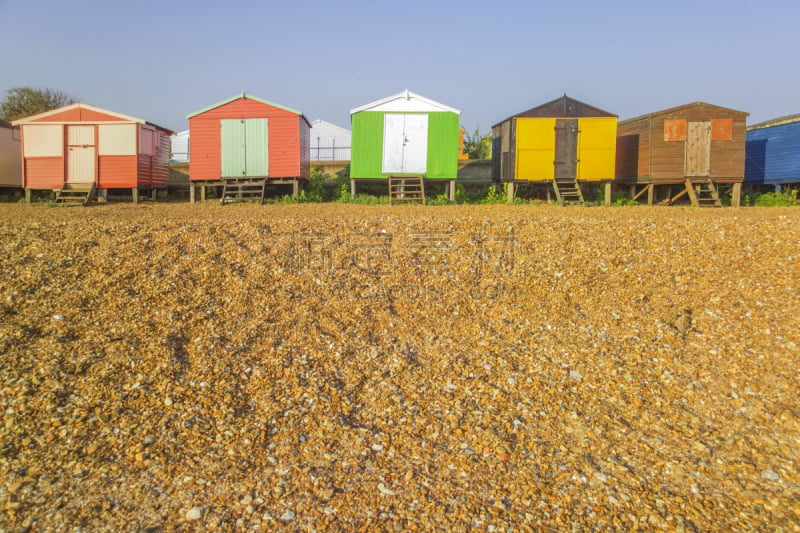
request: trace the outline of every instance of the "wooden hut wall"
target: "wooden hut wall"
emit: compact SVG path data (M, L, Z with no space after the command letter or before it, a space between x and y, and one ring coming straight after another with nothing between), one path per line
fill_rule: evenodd
M637 179L642 182L665 183L681 183L688 177L706 176L718 182L742 182L744 174L744 156L747 113L699 102L652 114L620 123L618 128L616 177L620 179ZM687 157L691 162L693 153L699 153L699 157L704 157L704 149L708 149L708 165L707 170L697 172L687 171ZM695 127L707 128L707 147L693 143L691 129Z
M219 180L222 176L222 153L221 120L266 118L268 122L267 139L268 175L257 177L284 178L308 178L310 174L310 154L309 125L305 117L291 110L267 104L254 98L238 98L189 117L189 140L191 157L189 163L191 180Z
M18 136L12 128L10 124L0 121L0 186L5 187L19 187L22 185L21 174L21 148Z

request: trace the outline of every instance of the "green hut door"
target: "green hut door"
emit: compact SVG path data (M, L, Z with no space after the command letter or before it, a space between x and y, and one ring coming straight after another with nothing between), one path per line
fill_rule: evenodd
M221 119L221 169L223 178L240 177L268 177L268 118L255 118L253 119Z
M384 116L384 140L382 166L382 174L425 174L427 166L428 127L428 114L389 114Z

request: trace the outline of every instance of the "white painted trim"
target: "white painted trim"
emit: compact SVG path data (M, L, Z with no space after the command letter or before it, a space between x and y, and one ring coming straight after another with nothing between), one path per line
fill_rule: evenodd
M403 112L451 112L460 115L460 111L456 109L406 90L402 92L351 110L351 115L362 111L380 111Z

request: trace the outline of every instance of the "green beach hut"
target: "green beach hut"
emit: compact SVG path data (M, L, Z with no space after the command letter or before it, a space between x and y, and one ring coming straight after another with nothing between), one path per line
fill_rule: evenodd
M406 90L397 94L351 110L352 140L351 169L351 192L355 194L355 180L382 179L389 181L390 199L418 200L417 186L424 202L423 180L456 180L458 164L459 120L460 111ZM392 194L395 186L397 194Z

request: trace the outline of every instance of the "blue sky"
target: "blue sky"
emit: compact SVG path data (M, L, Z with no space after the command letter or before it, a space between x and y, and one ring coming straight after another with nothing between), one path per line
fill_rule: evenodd
M749 124L800 111L797 27L800 5L796 0L732 1L492 1L407 0L401 3L378 0L223 2L168 0L27 1L0 0L0 93L14 86L46 87L67 92L82 102L142 118L177 131L188 128L185 115L242 92L300 110L311 120L320 118L349 128L349 110L407 89L461 110L461 122L469 130L487 131L504 118L565 94L626 118L699 100L750 112Z

